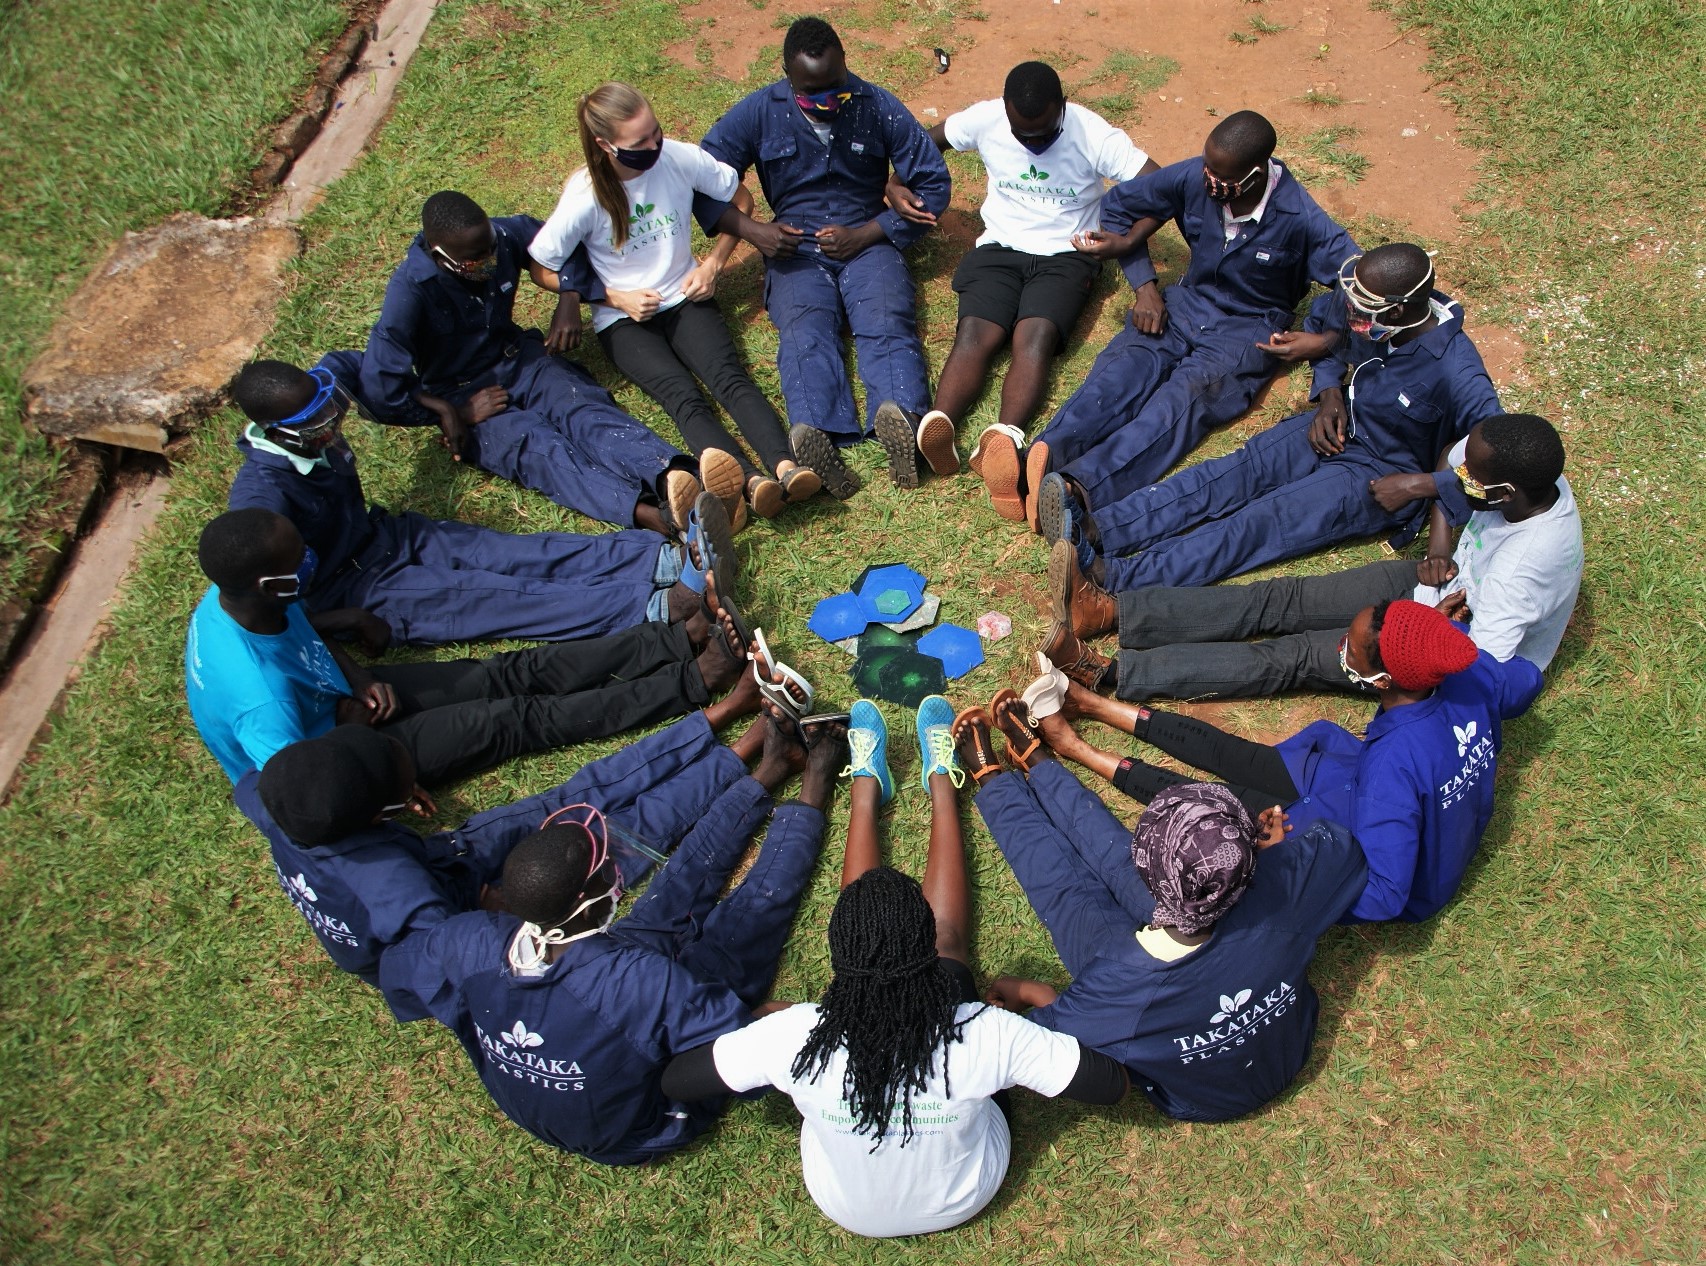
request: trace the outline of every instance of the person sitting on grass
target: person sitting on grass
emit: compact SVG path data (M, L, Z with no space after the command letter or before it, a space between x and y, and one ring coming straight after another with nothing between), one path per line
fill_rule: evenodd
M1254 816L1225 786L1187 782L1158 790L1131 832L1049 753L1018 700L998 704L993 720L1006 737L1011 771L994 756L988 714L969 717L959 729L961 761L979 782L976 805L1073 979L1063 992L1041 981L1002 976L991 983L991 998L1011 1010L1030 1008L1029 1020L1121 1060L1158 1111L1186 1121L1223 1121L1253 1112L1285 1091L1308 1061L1319 1005L1307 974L1318 940L1362 892L1367 868L1355 841L1337 824L1320 820L1288 837L1286 815L1275 805Z
M891 173L932 216L946 211L952 187L942 156L905 105L892 94L849 73L842 43L830 23L810 15L790 23L781 46L784 78L741 99L712 126L700 143L705 151L741 174L754 167L774 221L758 225L749 240L766 256L764 299L779 339L777 365L796 458L816 472L834 497L847 499L858 483L835 446L861 440L882 404L917 412L929 407L928 370L917 328L915 288L901 253L929 230L884 205ZM853 333L869 422L861 425L847 377L842 329ZM700 222L718 222L719 204L699 208Z
M585 166L570 176L553 211L529 247L533 280L546 290L559 290L561 269L583 248L599 284L592 298L594 331L609 360L667 410L689 448L700 455L700 474L707 488L724 498L737 530L747 511L772 519L789 503L807 500L822 487L818 475L796 462L777 412L745 371L715 297L717 278L741 236L750 236L752 200L733 170L693 144L667 139L644 95L627 84L611 81L581 99L577 111ZM722 217L727 225L704 262L695 261L690 238L694 193L735 202ZM578 306L560 305L545 346L559 352L578 345L582 331ZM756 468L723 426L698 384L701 380L735 420L743 437L773 475Z
M984 232L958 265L952 284L960 299L955 340L939 379L932 407L921 418L897 407L879 411L874 424L896 485L916 488L920 453L939 477L958 473L956 430L985 386L993 358L1010 340L1012 361L1002 381L998 428L1022 443L1044 394L1049 363L1068 341L1103 267L1100 259L1076 249L1086 233L1097 228L1105 181L1124 181L1159 168L1126 134L1087 108L1067 101L1058 73L1046 63L1029 60L1008 72L1001 98L975 103L928 130L939 150L977 151L987 171L987 192L981 208ZM914 223L934 225L936 220L907 189L890 189L894 209ZM995 508L1007 518L1022 518L1022 504L1016 498Z
M343 726L279 750L260 770L247 772L234 787L234 802L267 840L279 885L338 967L378 986L381 955L408 935L493 903L492 891L511 847L568 806L589 806L604 814L620 844L617 864L626 882L634 882L686 834L758 751L763 732L756 727L727 748L719 744L704 714L700 712L586 766L557 788L471 817L458 827L423 836L392 819L407 810L430 818L438 809L421 787L410 750L394 736L363 726ZM393 997L392 1009L399 1020L424 1019L426 1010Z
M731 1093L776 1088L788 1094L802 1113L801 1168L806 1187L822 1212L848 1231L874 1237L922 1234L959 1225L990 1203L1006 1174L1011 1145L1004 1091L1015 1085L1091 1103L1113 1103L1124 1095L1128 1080L1115 1061L979 1002L969 957L971 896L956 791L964 776L952 750L953 707L942 695L924 699L916 716L925 787L931 799L931 827L923 883L880 864L877 815L892 793L883 717L871 702L860 700L851 712L851 809L840 893L827 928L833 976L820 1004L793 1005L677 1056L664 1073L665 1094L683 1101L714 1099Z
M686 521L669 513L685 496L674 489L699 482L697 464L621 409L583 367L548 352L538 331L517 326L512 315L522 278L530 275L529 246L543 225L527 214L494 219L464 193L448 190L433 194L421 208L421 228L387 285L381 311L360 361L360 398L380 422L396 426L436 426L451 457L538 491L556 503L600 522L672 532L685 531ZM592 283L583 253L558 280L559 305L575 310Z
M704 497L696 478L685 472L669 486L673 518L696 521L698 532L710 540L716 559L697 565L704 554L645 529L591 535L554 532L518 534L369 505L341 423L356 400L360 355L333 351L308 371L279 361L253 361L240 371L231 389L234 401L251 422L236 442L245 459L229 490L229 509L268 509L291 520L317 558L316 570L302 597L308 611L365 610L385 622L398 645L425 645L494 639L561 640L615 633L646 620L679 622L701 607L695 577L716 565L722 594L732 597L736 563L732 535L720 499Z
M1377 602L1409 596L1466 623L1476 645L1501 661L1519 655L1545 672L1559 648L1579 591L1583 565L1582 522L1564 471L1564 447L1555 429L1540 416L1516 414L1485 419L1447 455L1440 473L1386 476L1394 496L1434 500L1426 558L1377 562L1335 573L1200 587L1148 587L1122 592L1116 599L1120 648L1116 659L1099 655L1077 633L1103 623L1106 615L1081 609L1095 598L1068 585L1051 595L1054 617L1041 652L1076 681L1094 688L1112 687L1122 700L1260 696L1297 689L1367 692L1348 680L1337 664L1337 642L1356 612ZM1051 574L1068 575L1068 542L1054 545ZM1452 549L1452 523L1461 521L1468 518Z
M1353 620L1337 652L1345 676L1371 689L1380 704L1362 739L1324 719L1273 746L1240 738L1194 718L1107 699L1059 674L1041 679L1028 694L1044 713L1058 705L1061 713L1041 718L1042 733L1059 754L1085 765L1140 802L1181 781L1179 774L1096 749L1074 734L1068 719L1083 716L1132 734L1186 764L1223 778L1248 806L1282 804L1295 823L1331 820L1348 827L1368 857L1368 885L1347 915L1348 921L1426 920L1452 900L1491 820L1503 722L1525 713L1543 685L1539 669L1519 656L1502 662L1475 646L1463 630L1434 608L1403 598L1363 609Z
M1433 261L1418 245L1394 242L1343 262L1339 290L1318 300L1308 322L1338 333L1336 352L1315 361L1316 410L1290 417L1259 433L1236 451L1189 466L1113 502L1099 502L1081 483L1050 476L1039 498L1039 522L1046 538L1073 541L1077 568L1098 587L1112 593L1153 585L1199 585L1362 536L1396 529L1394 548L1419 535L1422 516L1409 499L1390 496L1382 477L1436 471L1441 457L1479 421L1503 412L1480 355L1463 328L1461 307L1433 288Z
M1212 431L1245 413L1261 389L1286 365L1327 355L1338 341L1330 331L1292 331L1294 310L1313 284L1333 286L1341 263L1358 250L1355 242L1311 197L1274 153L1277 135L1267 118L1243 109L1218 122L1205 140L1202 155L1116 186L1104 199L1104 231L1089 233L1079 247L1097 259L1117 258L1135 290L1129 320L1097 359L1086 379L1024 455L1030 526L1042 531L1047 472L1076 482L1094 507L1108 506L1160 477ZM1178 283L1160 292L1147 244L1154 231L1171 219L1192 250L1189 267Z
M190 620L185 653L186 692L192 717L204 741L233 782L290 744L347 723L375 727L405 743L423 785L435 786L502 763L516 756L598 738L704 708L713 727L758 710L759 682L744 670L748 653L710 583L705 607L718 618L714 626L702 613L679 625L648 623L610 637L549 644L485 658L361 667L337 643L323 638L298 601L312 579L313 558L290 520L266 510L250 509L221 514L202 530L197 553L203 571L213 583Z
M395 1008L424 1008L457 1034L492 1099L508 1117L541 1141L600 1163L622 1165L653 1161L691 1142L719 1117L725 1100L690 1102L673 1099L661 1087L662 1070L673 1056L749 1023L768 992L797 906L818 857L837 770L845 757L844 730L834 721L805 728L805 747L793 722L769 706L753 775L736 779L707 808L625 918L615 918L625 879L598 823L554 825L517 844L504 865L499 909L462 915L406 939L386 952L380 968L382 989ZM719 894L770 810L773 792L803 770L800 797L776 807L759 857L734 891L719 902Z

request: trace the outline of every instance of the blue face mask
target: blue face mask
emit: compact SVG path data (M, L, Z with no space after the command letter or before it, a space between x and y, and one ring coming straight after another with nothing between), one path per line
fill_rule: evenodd
M318 558L312 547L305 547L302 560L295 572L290 574L258 577L257 584L264 585L270 583L289 584L293 587L287 592L281 589L271 594L274 598L285 601L298 601L310 586L317 570Z
M843 88L837 88L810 94L795 92L794 99L798 108L810 118L819 122L830 122L836 118L845 102L851 99L851 92Z

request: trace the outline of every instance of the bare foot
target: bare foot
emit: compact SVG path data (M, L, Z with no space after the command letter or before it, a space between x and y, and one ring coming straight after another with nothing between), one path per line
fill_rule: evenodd
M810 746L799 798L803 803L827 813L841 770L849 760L846 721L834 721L813 726L807 735Z
M725 610L718 606L716 635L709 638L696 660L705 685L710 692L716 693L729 689L742 674L748 660L732 621Z
M1057 755L1081 764L1085 763L1082 758L1090 748L1089 744L1076 733L1065 714L1061 713L1041 719L1037 724L1044 741Z
M785 718L775 706L767 702L764 706L766 729L761 758L752 776L772 792L806 767L808 760L808 753L798 734L798 728L790 718Z
M1004 768L994 752L990 716L981 708L971 708L960 713L955 719L951 732L961 764L976 784Z
M762 698L758 683L752 671L739 671L731 688L722 699L706 707L704 711L707 721L716 730L740 718L759 714Z

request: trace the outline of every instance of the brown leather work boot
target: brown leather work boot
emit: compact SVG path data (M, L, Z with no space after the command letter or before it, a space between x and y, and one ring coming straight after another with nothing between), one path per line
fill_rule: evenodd
M1099 690L1105 674L1112 662L1109 658L1096 653L1075 636L1069 624L1057 618L1050 625L1040 652L1073 681L1091 690Z
M1048 580L1053 616L1067 625L1078 638L1094 637L1115 630L1118 625L1118 602L1113 596L1096 585L1079 567L1075 547L1069 541L1057 541L1051 550L1048 569Z

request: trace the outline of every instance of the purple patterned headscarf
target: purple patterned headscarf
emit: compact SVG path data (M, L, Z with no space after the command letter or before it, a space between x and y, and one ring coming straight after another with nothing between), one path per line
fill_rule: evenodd
M1152 924L1192 935L1211 927L1241 898L1251 879L1255 862L1256 826L1242 802L1222 784L1190 783L1168 788L1152 799L1133 830L1132 857L1140 876L1156 901Z

